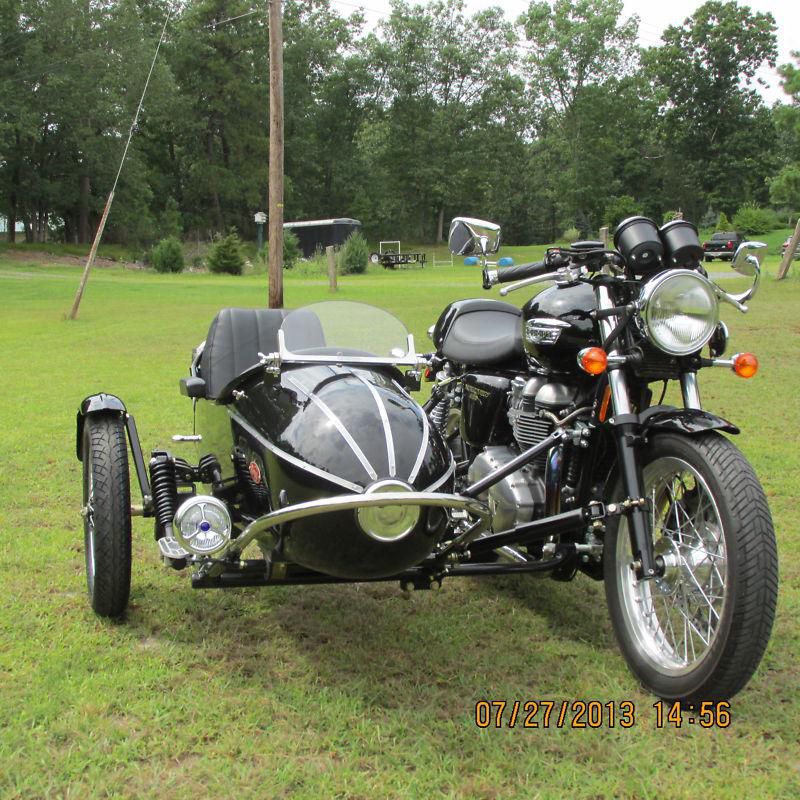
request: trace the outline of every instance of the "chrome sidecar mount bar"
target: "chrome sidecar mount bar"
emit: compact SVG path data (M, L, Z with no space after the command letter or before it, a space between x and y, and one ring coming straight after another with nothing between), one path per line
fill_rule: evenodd
M418 506L441 507L466 511L482 519L488 519L490 515L487 505L476 499L459 495L428 492L378 492L370 494L344 495L310 501L290 506L274 511L255 520L248 525L239 537L231 541L227 550L219 558L241 553L251 542L261 534L280 525L310 516L369 507L394 506Z

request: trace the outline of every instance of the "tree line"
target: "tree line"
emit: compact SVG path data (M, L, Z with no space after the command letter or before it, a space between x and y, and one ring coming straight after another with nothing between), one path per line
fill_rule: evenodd
M284 0L285 220L358 217L369 236L424 241L442 240L449 217L461 213L500 220L510 242L551 242L569 227L586 234L635 212L661 219L673 209L700 223L755 203L790 214L800 208L800 57L780 68L789 103L768 107L757 91L757 69L776 62L777 52L774 17L735 3L711 0L664 31L660 47L637 47L638 18L623 18L623 0L534 0L520 19L510 20L495 6L468 15L461 0L396 1L375 28L366 27L361 12L344 15L326 0ZM13 241L15 225L23 223L27 241L88 242L97 227L169 7L163 0L0 0L0 208ZM143 246L167 236L204 239L236 226L244 237L254 237L253 213L267 207L269 41L266 3L249 0L187 0L174 4L106 229L108 240Z

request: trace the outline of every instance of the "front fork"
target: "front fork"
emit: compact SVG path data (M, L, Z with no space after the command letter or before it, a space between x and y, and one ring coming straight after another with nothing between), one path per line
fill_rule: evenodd
M621 355L616 348L609 348L608 353L609 357L608 379L613 407L612 431L616 442L619 465L625 497L631 500L644 500L644 484L642 468L641 448L644 443L639 416L633 412L622 363L612 363L616 360L610 357ZM631 547L634 557L632 566L639 579L652 579L663 571L654 554L648 503L635 503L629 512L629 529L631 537ZM606 311L615 307L614 299L608 287L601 284L595 288L598 310ZM603 340L607 340L614 328L613 317L602 316L599 321Z

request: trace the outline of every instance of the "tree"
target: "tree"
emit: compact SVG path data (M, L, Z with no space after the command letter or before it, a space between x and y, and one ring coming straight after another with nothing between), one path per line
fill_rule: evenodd
M711 0L700 7L680 25L667 28L662 37L664 46L647 50L644 56L645 65L661 93L662 119L661 133L666 159L664 188L667 202L685 209L690 217L699 217L708 205L732 213L745 199L766 200L766 192L761 178L774 170L775 129L771 116L753 87L758 68L765 63L774 66L776 53L775 20L770 13L754 12L733 2Z
M533 169L540 178L535 182L540 192L548 184L546 192L553 198L545 239L551 240L557 231L575 225L584 235L601 223L606 196L613 193L615 143L627 137L617 122L620 118L618 96L633 74L636 66L635 47L638 18L620 19L623 8L622 0L557 0L552 6L546 2L533 2L519 21L530 44L526 49L523 65L528 84L529 104L535 110L531 124L540 141L534 148L535 158L544 158L546 169Z
M770 200L773 205L786 207L790 213L800 209L800 163L794 163L785 166L776 176L767 179Z
M402 228L404 237L441 240L447 207L463 211L467 201L473 205L483 193L482 181L496 173L489 165L501 157L496 148L508 143L507 137L489 138L485 134L513 118L522 86L512 75L515 36L511 27L496 7L466 18L462 0L448 3L435 0L422 7L395 0L390 17L366 43L366 50L373 69L372 116L359 131L358 139L363 181L362 210L377 211L367 229L384 231L391 224L394 236ZM481 168L466 154L481 149Z

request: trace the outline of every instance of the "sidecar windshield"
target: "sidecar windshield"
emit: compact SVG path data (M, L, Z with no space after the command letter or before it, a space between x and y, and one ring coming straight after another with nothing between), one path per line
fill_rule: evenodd
M416 364L413 339L403 323L390 313L371 305L348 301L328 301L309 305L291 312L284 320L279 333L279 354L281 362L296 363L347 363Z

